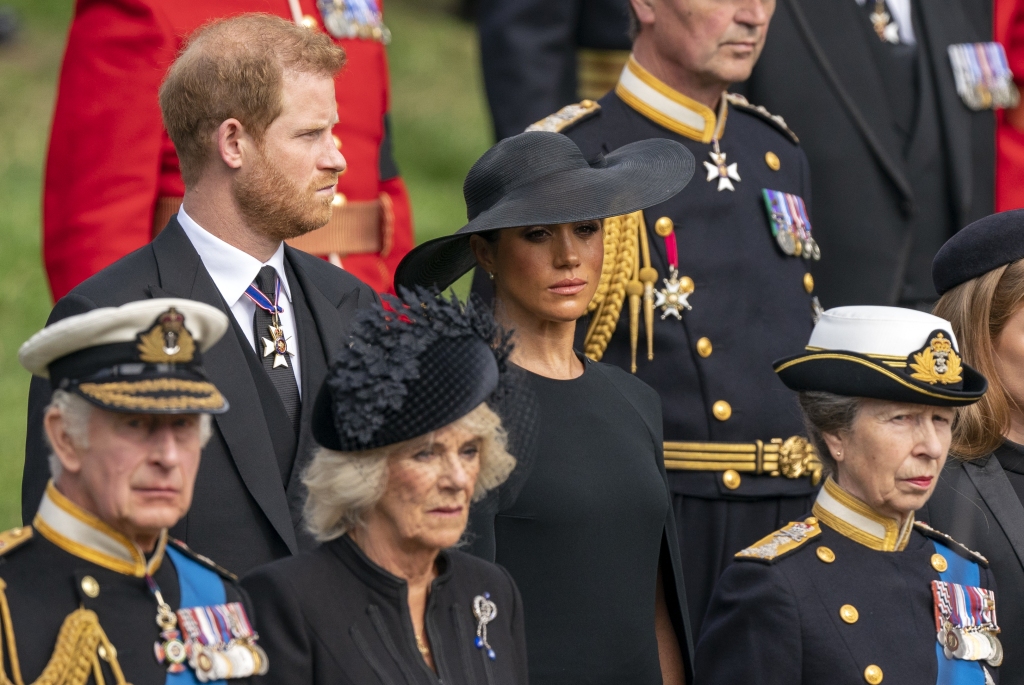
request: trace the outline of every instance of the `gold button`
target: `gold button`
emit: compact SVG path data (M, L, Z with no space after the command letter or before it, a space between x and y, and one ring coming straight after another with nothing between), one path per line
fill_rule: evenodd
M737 489L741 483L741 475L735 470L729 469L723 472L722 478L724 486L731 490Z
M301 24L304 28L312 30L317 28L317 22L315 18L310 15L304 15L301 21Z
M945 558L940 554L937 553L932 555L930 561L933 568L937 571L941 573L946 571L948 567L948 564Z
M849 604L845 604L840 608L839 613L842 620L847 623L850 624L856 623L859 618L859 612L855 607Z
M815 525L819 522L817 518L812 516L813 517L807 517L804 522L805 524L810 525Z
M715 402L712 408L712 411L715 418L721 421L726 421L732 416L732 409L730 404L724 400L720 400Z
M680 285L680 292L685 293L690 293L694 292L695 286L693 280L688 276L684 276L679 279Z
M332 206L336 207L340 207L346 204L347 200L346 196L344 194L336 192L331 202Z
M812 293L814 289L814 281L813 276L809 273L805 273L803 280L803 284L805 289L808 294Z
M879 666L872 664L867 667L864 671L864 680L871 685L879 685L883 679L883 672Z
M583 107L587 109L593 108L597 104L593 100L589 99L583 99L579 104Z
M704 358L709 357L712 353L713 349L711 341L706 337L702 337L697 342L696 349L699 355Z
M822 562L827 563L833 563L836 557L833 551L829 548L825 546L819 546L816 550L816 555Z
M765 161L767 165L770 169L774 171L778 171L781 167L781 162L778 156L773 152L770 151L765 153Z
M88 575L83 577L80 584L82 590L85 595L91 598L96 598L100 593L100 586L94 577Z
M666 237L673 233L674 227L674 223L668 216L663 216L656 221L655 226L655 232L662 237Z
M332 135L333 140L335 145L338 150L342 150L342 140L336 135Z
M22 536L26 533L27 529L23 527L18 527L11 530L10 533L11 537L18 538Z

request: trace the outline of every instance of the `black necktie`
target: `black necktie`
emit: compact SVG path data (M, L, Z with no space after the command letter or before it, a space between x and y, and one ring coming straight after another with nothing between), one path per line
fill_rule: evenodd
M291 365L291 355L284 355L289 364L274 367L275 353L264 354L263 338L274 342L270 330L273 320L270 313L257 306L254 313L253 326L257 351L261 357L262 363L283 403L294 430L298 431L300 404L299 394L294 372ZM263 266L260 270L254 284L270 301L274 303L277 275L272 266ZM297 345L293 337L288 343L292 346Z

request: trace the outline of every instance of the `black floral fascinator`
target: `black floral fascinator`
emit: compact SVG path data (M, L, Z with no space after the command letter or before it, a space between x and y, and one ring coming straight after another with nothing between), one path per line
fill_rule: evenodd
M360 451L383 447L419 437L452 424L485 401L505 419L512 378L507 360L512 349L511 334L500 330L487 308L475 300L462 305L454 295L447 299L435 290L418 287L414 289L401 288L399 297L384 295L381 303L358 313L349 343L342 349L330 369L316 399L312 421L313 436L321 446L338 451Z

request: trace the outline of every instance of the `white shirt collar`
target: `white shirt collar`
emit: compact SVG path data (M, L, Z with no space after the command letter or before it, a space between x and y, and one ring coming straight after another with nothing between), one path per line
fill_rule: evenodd
M227 304L232 305L244 296L245 291L255 280L261 268L266 265L273 267L279 276L282 286L282 292L290 303L292 299L284 265L284 243L282 242L272 257L267 262L262 263L254 257L222 240L201 227L188 215L183 204L178 212L177 217L179 223L199 255L204 265Z

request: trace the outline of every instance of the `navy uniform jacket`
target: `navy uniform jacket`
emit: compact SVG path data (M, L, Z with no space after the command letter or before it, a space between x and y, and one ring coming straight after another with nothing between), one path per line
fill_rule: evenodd
M938 122L932 159L905 154L895 93L913 94L912 78L900 89L900 70L879 68L873 51L880 46L867 17L874 0L861 7L856 1L779 0L763 52L749 80L740 87L750 99L783 116L800 136L811 165L815 186L815 222L823 255L814 269L823 303L828 307L862 304L895 304L900 301L907 276L918 270L930 275L931 257L915 250L915 237L928 237L927 227L943 224L936 248L956 230L994 211L995 119L991 110L972 112L957 95L948 45L992 40L991 0L932 0L913 2L918 64L929 69L931 93L919 92ZM945 175L944 186L920 182L932 169ZM909 131L921 134L920 111L916 110Z
M599 101L600 109L563 129L589 160L635 141L663 137L683 143L697 158L697 171L687 187L672 199L644 211L653 267L659 272L655 289L663 288L669 269L665 240L653 231L658 218L669 217L675 224L680 276L690 276L696 289L688 298L693 310L683 312L681 321L661 318L660 309L655 312L653 361L647 360L645 335L641 327L636 376L656 389L662 398L665 441L745 442L786 438L804 432L796 398L774 374L771 362L805 346L813 325L811 283L804 258L784 255L772 235L761 192L765 188L796 194L810 202L809 165L794 136L784 125L752 107L729 103L720 145L728 164L736 163L740 181L732 181L736 190L718 190L718 180L707 181L702 161L708 161L716 113L676 92L674 96L688 109L705 117L706 127L696 132L675 124L673 131L633 108L615 90ZM814 491L808 478L744 477L736 490L725 488L720 473L669 471L674 493L706 497L769 497L779 495L807 495ZM616 330L601 360L630 370L629 314L625 306ZM715 404L725 402L732 411L726 419L716 418ZM697 346L703 338L710 343L710 354L703 357ZM769 153L778 161L777 170L768 164ZM644 78L654 79L640 68Z
M886 542L859 528L841 510L821 511L822 498L814 505L815 518L807 518L803 527L813 531L798 541L786 540L774 551L764 548L769 538L740 553L720 579L707 614L695 661L695 685L860 685L883 682L904 685L934 685L938 676L936 627L931 582L940 578L933 561L935 540L979 566L981 587L994 589L994 579L983 557L957 544L952 539L917 522L897 532L895 521L875 515L862 503L845 494L859 506L856 513L876 521L889 521L893 535ZM1019 637L1000 635L1008 653L1019 644ZM823 492L839 489L829 479ZM834 524L846 528L846 535L835 530ZM997 669L986 666L995 678Z
M0 605L5 597L11 613L11 624L0 623L0 639L4 639L5 661L0 666L11 677L7 640L13 632L24 683L33 683L38 679L53 656L60 628L67 617L81 607L96 613L100 625L112 645L125 680L133 685L165 685L168 670L154 656L154 643L162 640L155 620L158 605L144 578L147 562L166 602L176 611L179 607L180 592L176 570L161 541L148 560L119 542L125 538L111 536L106 528L56 494L51 484L46 497L71 514L68 518L36 518L36 524L0 533ZM190 551L181 543L171 540L166 543L221 576L227 602L241 602L252 621L252 611L248 597L230 574ZM101 644L91 656L98 654L104 680L109 685L116 683L107 648ZM124 549L123 555L110 556L113 549ZM228 681L232 683L249 683L247 678Z

